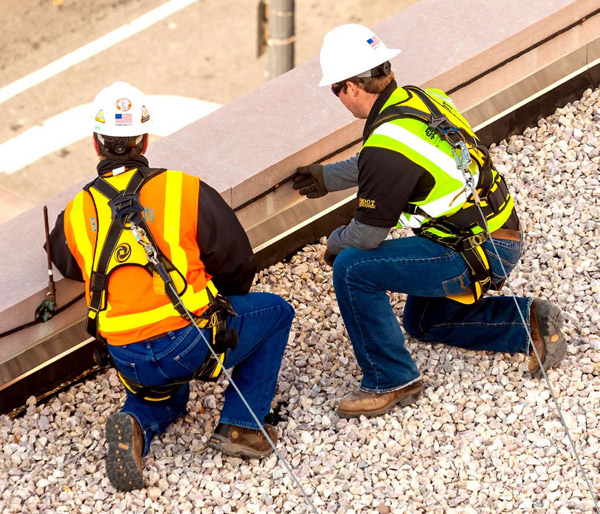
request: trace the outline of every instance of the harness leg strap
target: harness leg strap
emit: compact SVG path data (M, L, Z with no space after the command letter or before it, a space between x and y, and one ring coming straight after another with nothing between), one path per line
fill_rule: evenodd
M183 385L192 380L215 381L219 378L224 363L227 350L237 347L238 334L236 330L227 328L226 321L227 315L234 310L223 308L229 304L228 300L219 296L211 305L205 316L200 317L194 316L194 321L199 328L210 328L210 338L209 343L217 355L218 360L209 352L203 364L186 380L172 382L168 384L159 386L145 386L125 376L117 369L118 376L128 390L144 401L164 401L175 395Z

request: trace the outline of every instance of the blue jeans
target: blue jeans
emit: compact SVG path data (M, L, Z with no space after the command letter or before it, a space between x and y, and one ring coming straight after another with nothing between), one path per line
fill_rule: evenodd
M231 304L238 315L227 319L227 327L237 329L239 339L237 347L226 354L225 367L233 367L232 378L261 423L269 412L271 401L274 395L281 362L294 316L294 309L279 296L268 293L250 293L242 296L230 296ZM128 377L145 385L164 385L176 380L184 380L203 364L209 352L205 343L194 326L190 325L152 341L144 341L122 346L109 346L110 352L119 370ZM127 390L127 398L121 412L130 413L138 422L143 432L145 444L143 454L147 454L153 437L164 432L168 426L180 416L186 414L189 395L189 384L185 384L173 397L165 401L155 402L141 400ZM230 383L224 394L225 400L219 422L258 430L257 424L235 390ZM204 336L208 339L209 331L203 329Z
M363 373L361 389L367 392L382 393L397 390L419 379L420 374L410 354L405 347L403 334L389 300L387 291L407 294L403 315L403 325L408 334L424 342L439 343L474 350L484 350L512 353L528 353L528 335L520 317L519 309L528 324L530 299L517 297L518 308L512 297L485 297L470 306L462 304L445 297L470 291L471 280L464 260L460 254L427 239L415 236L385 241L375 250L344 249L336 258L333 268L333 279L339 307L352 343L355 355ZM513 269L520 256L523 241L494 240L507 274ZM499 282L504 274L490 241L483 244L491 264L494 282Z

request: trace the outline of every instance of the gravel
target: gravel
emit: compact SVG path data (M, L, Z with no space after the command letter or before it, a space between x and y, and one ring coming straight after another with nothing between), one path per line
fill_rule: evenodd
M331 269L318 261L324 249L324 238L319 244L308 245L287 262L274 265L259 274L255 289L281 294L295 307L297 315L284 359L275 403L281 416L279 449L319 512L356 513L487 513L510 512L568 513L593 512L594 504L571 450L546 383L528 378L526 357L465 350L406 341L427 385L419 404L372 419L342 420L333 413L338 399L359 383L360 375L334 296ZM126 493L114 491L104 474L104 424L109 414L119 409L125 397L113 369L69 388L41 406L31 397L25 414L15 419L0 416L0 512L5 513L250 513L311 512L296 486L274 454L263 461L229 458L204 446L216 423L225 384L193 383L188 414L153 442L149 456L144 460L146 489ZM593 490L600 488L598 455L600 386L600 257L600 93L588 89L580 100L566 106L522 134L501 142L491 150L498 168L507 178L527 234L524 258L510 277L515 294L545 298L559 305L564 313L568 352L560 367L547 373ZM392 293L391 301L401 315L404 296Z

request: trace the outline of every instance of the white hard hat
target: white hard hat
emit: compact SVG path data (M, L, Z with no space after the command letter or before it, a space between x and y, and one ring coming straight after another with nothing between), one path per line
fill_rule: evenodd
M320 54L320 61L322 72L322 76L319 86L327 86L364 73L384 63L399 54L401 50L388 48L370 28L357 24L346 24L333 29L325 35Z
M133 137L149 133L150 118L145 95L138 89L123 81L118 81L99 92L92 104L93 132L103 135L117 137Z

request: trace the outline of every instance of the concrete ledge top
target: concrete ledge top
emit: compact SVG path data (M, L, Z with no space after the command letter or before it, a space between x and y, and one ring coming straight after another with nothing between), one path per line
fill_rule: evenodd
M147 153L152 165L184 170L199 176L218 190L234 208L292 174L296 166L314 161L339 147L340 139L350 140L360 136L363 122L352 117L326 88L319 88L320 68L316 58L250 92L213 113L156 143ZM531 0L524 2L509 0L454 0L421 0L373 28L388 46L404 50L392 63L399 84L412 84L452 89L590 14L598 7L597 0ZM44 241L41 205L37 206L0 226L0 332L31 320L37 299L43 296L47 282L46 260L42 247ZM81 187L83 182L46 201L51 227L59 212ZM60 282L57 287L73 294L81 287ZM24 301L23 308L15 308Z

